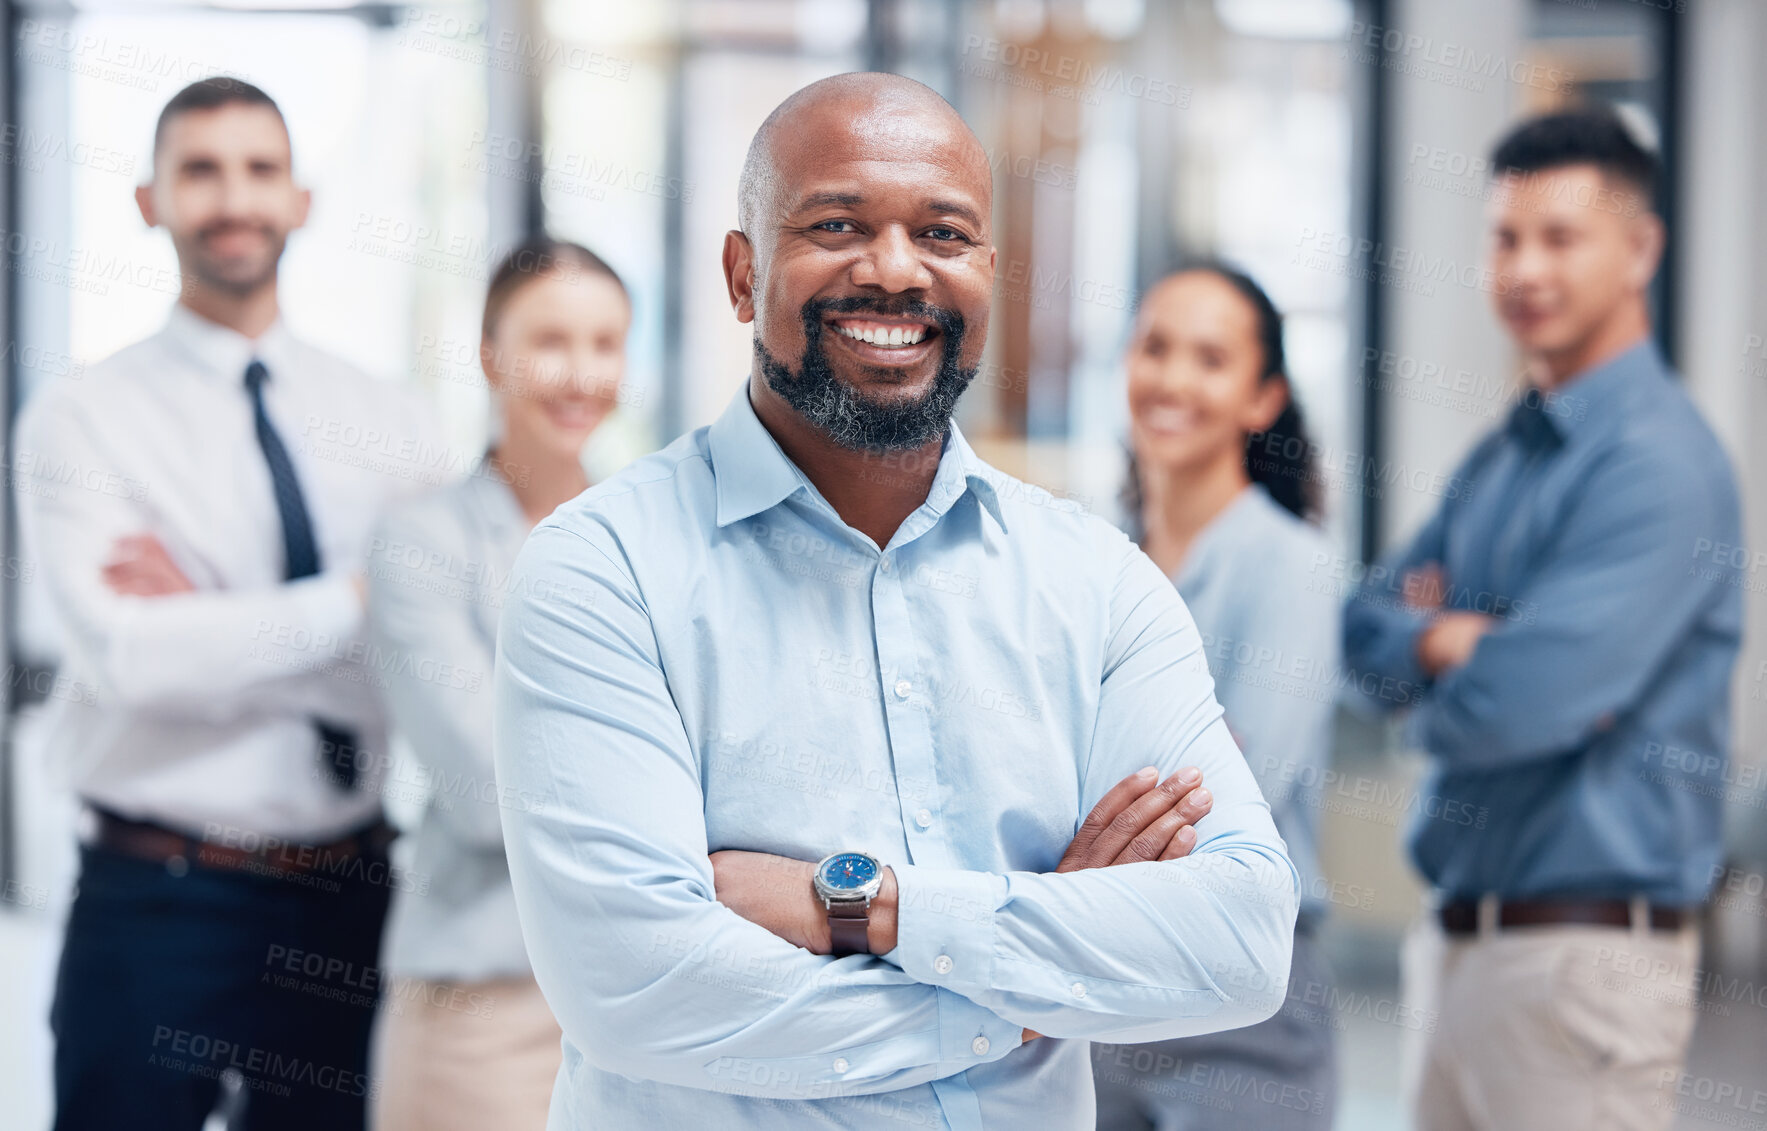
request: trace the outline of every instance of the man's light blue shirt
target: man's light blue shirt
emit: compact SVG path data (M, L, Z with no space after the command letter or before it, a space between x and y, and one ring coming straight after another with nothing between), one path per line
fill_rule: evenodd
M1147 1041L1247 1025L1274 1012L1285 989L1299 884L1255 781L1221 719L1196 628L1169 581L1120 531L982 463L953 426L926 500L882 548L844 522L759 423L743 388L722 417L599 484L539 525L517 562L496 663L495 761L504 796L539 799L502 812L512 880L535 973L566 1035L550 1128L1093 1127L1089 1040ZM813 861L834 850L867 850L895 869L899 890L898 947L882 956L821 957L791 945L716 902L709 852L742 848ZM1143 766L1199 766L1216 800L1189 858L1050 875L1090 807L1119 779ZM1048 1037L1021 1044L1024 1026Z
M1743 625L1738 492L1726 455L1653 344L1645 341L1547 395L1530 392L1503 426L1475 447L1450 483L1449 498L1406 548L1371 571L1346 608L1346 659L1351 666L1424 691L1411 721L1413 736L1436 762L1411 832L1411 851L1422 873L1446 896L1643 898L1683 907L1704 900L1721 859L1721 802L1727 790L1731 679ZM1417 664L1416 642L1431 616L1408 606L1401 588L1407 571L1440 562L1449 586L1444 605L1498 618L1466 664L1430 680Z

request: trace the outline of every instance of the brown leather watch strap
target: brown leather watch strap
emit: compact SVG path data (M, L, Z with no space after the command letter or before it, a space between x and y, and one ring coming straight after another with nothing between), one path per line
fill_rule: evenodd
M868 901L830 902L828 906L828 921L830 928L832 954L836 956L870 952L868 937L869 915Z

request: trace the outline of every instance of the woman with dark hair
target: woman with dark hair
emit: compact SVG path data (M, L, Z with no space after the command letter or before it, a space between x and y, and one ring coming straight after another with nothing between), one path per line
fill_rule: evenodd
M1329 972L1315 938L1329 892L1317 872L1316 827L1322 777L1329 753L1339 655L1339 606L1321 566L1333 557L1329 542L1309 521L1319 507L1308 438L1285 371L1281 317L1263 290L1246 275L1212 263L1163 278L1143 299L1127 355L1131 453L1125 500L1132 532L1152 560L1173 580L1196 621L1225 719L1263 791L1304 886L1286 1003L1272 1019L1248 1028L1146 1046L1154 1055L1108 1046L1094 1052L1100 1129L1330 1128L1336 1105Z
M369 614L395 729L407 739L420 769L410 783L430 793L416 836L411 879L396 892L388 929L374 1124L379 1130L543 1127L561 1057L561 1033L532 975L519 924L502 841L501 807L542 804L539 798L504 795L493 777L490 684L496 629L515 557L535 524L590 486L581 458L587 438L616 406L632 310L623 284L606 262L578 245L540 237L513 248L493 274L487 292L479 351L499 427L481 472L391 513L371 544Z

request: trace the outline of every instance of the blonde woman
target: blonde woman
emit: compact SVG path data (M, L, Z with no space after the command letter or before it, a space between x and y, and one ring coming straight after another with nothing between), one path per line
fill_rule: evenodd
M632 310L623 283L601 258L575 244L537 237L514 249L491 276L482 325L481 360L502 424L481 474L403 506L384 520L369 567L371 623L383 657L393 724L408 740L433 792L415 836L414 875L426 881L398 894L389 922L375 1108L379 1131L543 1128L561 1054L560 1031L530 972L501 841L500 808L534 801L502 794L493 777L490 682L496 627L513 561L534 524L590 486L581 461L582 446L616 403Z

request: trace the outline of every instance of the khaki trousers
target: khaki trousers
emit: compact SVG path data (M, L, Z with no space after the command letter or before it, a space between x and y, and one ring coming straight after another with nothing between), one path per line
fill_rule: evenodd
M1416 1131L1665 1131L1674 1121L1674 1100L1696 1016L1700 980L1698 927L1668 932L1631 927L1540 926L1447 937L1429 916L1410 932L1401 957L1407 1002L1427 1019L1407 1053Z
M561 1057L561 1032L533 978L523 978L459 984L396 980L384 995L377 1045L376 1093L371 1124L377 1131L482 1131L487 1128L511 1131L543 1131Z

